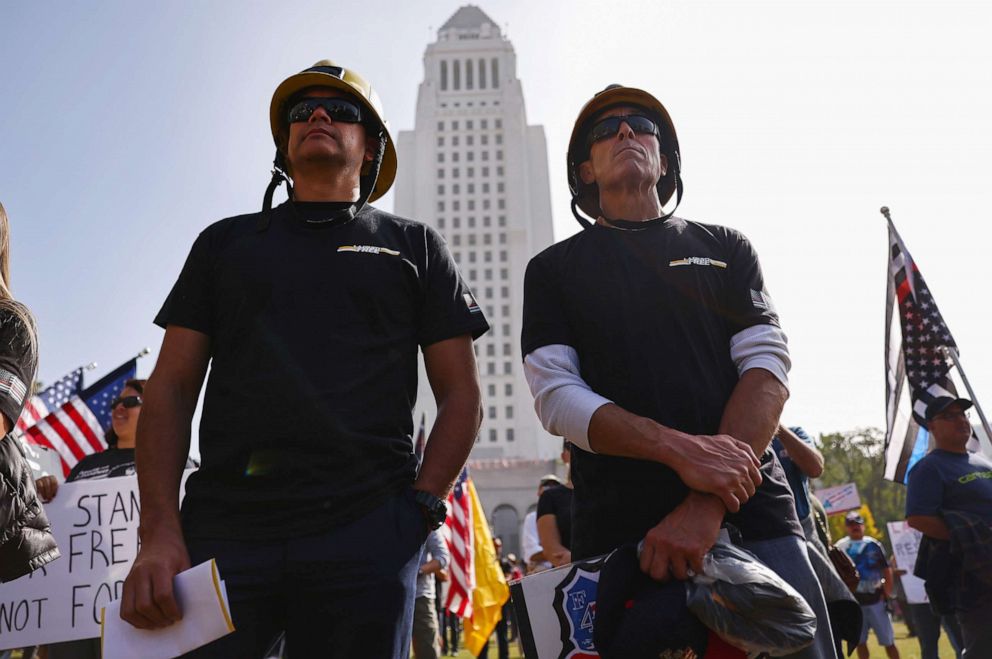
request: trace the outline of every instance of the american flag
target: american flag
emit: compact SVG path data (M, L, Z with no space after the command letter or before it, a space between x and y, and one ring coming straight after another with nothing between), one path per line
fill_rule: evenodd
M445 607L449 611L462 618L472 617L472 593L475 587L473 528L471 495L467 486L468 472L466 467L459 477L452 492L448 497L449 513L443 528L443 534L447 543L451 559L450 566L451 575Z
M80 367L74 370L38 394L31 397L27 402L23 411L16 424L16 429L22 433L42 419L51 411L59 408L73 396L78 394L82 386L84 368Z
M954 340L940 313L923 277L887 214L889 234L889 271L886 310L886 402L887 418L885 479L903 483L910 468L927 451L928 434L922 423L926 404L934 398L954 390L949 378L951 364L944 350L957 348Z
M78 394L73 396L25 432L30 442L55 450L61 458L64 474L68 475L74 465L86 456L105 450L107 445L104 436L111 423L110 403L121 393L126 380L134 378L136 373L136 359L131 359Z

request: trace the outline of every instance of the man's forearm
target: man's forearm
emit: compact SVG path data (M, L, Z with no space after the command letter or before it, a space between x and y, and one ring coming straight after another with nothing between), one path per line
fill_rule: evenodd
M183 392L180 387L156 381L153 375L145 387L143 413L139 418L136 447L136 462L142 508L141 525L142 536L161 528L173 531L180 529L179 514L179 488L190 445L190 426L198 393Z
M940 540L950 540L950 531L943 519L938 516L932 515L912 515L906 518L908 525L929 537Z
M613 403L609 403L598 408L590 419L588 433L591 449L597 453L652 461L669 464L673 457L671 448L675 440L686 434L662 425L650 419L636 415Z
M776 434L786 450L788 456L801 472L809 478L817 478L823 473L824 459L819 450L806 442L785 426L779 425L777 429Z
M466 386L464 390L453 390L443 401L439 401L437 416L426 445L423 462L414 487L443 498L447 496L465 463L478 432L482 419L481 397L476 387Z
M785 403L788 398L788 390L777 378L768 371L760 368L753 368L744 372L734 389L724 410L720 425L720 432L730 435L750 445L757 456L761 456L770 442L779 423L779 419Z

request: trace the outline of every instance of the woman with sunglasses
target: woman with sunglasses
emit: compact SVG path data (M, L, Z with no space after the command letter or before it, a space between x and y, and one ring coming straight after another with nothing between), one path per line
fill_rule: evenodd
M126 382L119 396L111 402L111 427L104 436L109 447L104 451L87 456L75 465L67 477L65 482L133 475L136 473L134 452L138 417L141 410L143 389L146 379L131 379Z

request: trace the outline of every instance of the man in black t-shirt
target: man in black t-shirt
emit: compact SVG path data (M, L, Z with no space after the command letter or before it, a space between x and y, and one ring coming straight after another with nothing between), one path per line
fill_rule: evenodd
M472 342L489 328L478 304L460 277L440 235L426 226L365 205L388 191L396 172L396 156L377 94L358 74L325 60L281 83L273 95L269 119L277 148L276 165L262 213L227 218L201 232L174 287L154 322L166 329L160 357L146 388L137 459L142 508L141 547L122 596L122 617L139 628L162 628L181 618L170 585L174 573L215 556L227 589L236 632L193 653L197 657L261 656L282 629L292 656L408 658L416 577L423 540L445 517L444 500L466 459L480 424L480 392ZM412 438L419 348L439 411L418 473ZM181 515L176 505L181 469L189 447L189 423L209 364L199 437L203 466L188 479ZM287 176L293 180L289 201L270 210L272 191Z
M808 599L819 619L816 643L796 657L834 657L824 600L809 561L783 468L768 447L787 396L788 349L753 249L744 236L730 228L687 221L664 213L663 204L682 195L678 141L668 111L650 93L615 84L596 95L579 113L568 149L568 174L574 214L587 229L533 257L526 272L522 347L526 373L540 418L548 430L572 442L573 518L571 550L573 561L605 553L624 543L643 541L641 568L657 580L685 579L690 569L700 572L704 554L714 543L724 520L740 530L745 544Z

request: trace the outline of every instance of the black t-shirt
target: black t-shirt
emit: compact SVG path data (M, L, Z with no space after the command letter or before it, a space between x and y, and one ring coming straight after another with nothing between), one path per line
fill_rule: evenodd
M538 518L549 514L554 516L562 544L567 549L571 549L572 523L572 509L573 489L565 486L553 486L544 490L539 499L537 513Z
M738 332L758 324L778 325L778 319L766 291L757 256L747 239L732 229L673 218L633 224L638 230L627 231L596 225L534 256L526 272L522 348L525 355L545 345L565 344L578 352L581 375L592 389L629 411L690 434L717 434L725 406L739 378L730 354L730 339ZM573 450L572 475L575 488L571 552L576 559L604 553L626 542L637 541L683 500L688 491L673 469L658 463ZM763 484L740 513L726 516L749 541L802 533L782 467L769 449L762 458Z
M412 410L417 394L417 348L460 335L481 336L489 327L480 309L458 273L441 236L427 226L368 207L348 222L311 222L326 217L334 205L286 203L273 210L268 230L258 230L256 214L225 219L205 229L195 242L180 277L154 322L161 326L175 324L210 336L211 362L200 427L201 468L188 479L183 509L186 534L201 537L282 537L316 532L354 519L413 481L417 463L412 447Z
M66 478L66 482L71 482L79 480L85 480L111 478L135 475L135 449L128 449L109 448L103 451L86 456L75 465Z
M32 331L20 316L11 309L0 307L0 413L7 417L12 427L17 421L23 409L30 392L37 366L35 351L32 348Z

